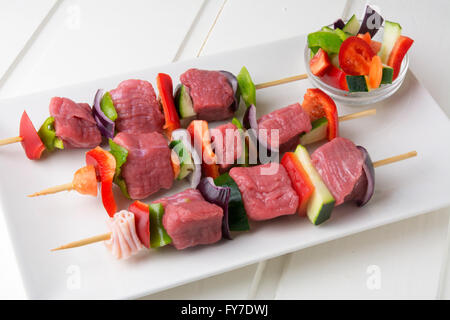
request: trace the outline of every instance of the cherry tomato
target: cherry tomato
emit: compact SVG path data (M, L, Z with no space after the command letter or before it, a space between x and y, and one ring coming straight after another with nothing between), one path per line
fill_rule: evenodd
M370 70L370 66L373 56L375 55L372 50L368 43L364 40L355 36L350 37L342 43L339 53L339 64L342 69L346 74L351 75L368 75Z

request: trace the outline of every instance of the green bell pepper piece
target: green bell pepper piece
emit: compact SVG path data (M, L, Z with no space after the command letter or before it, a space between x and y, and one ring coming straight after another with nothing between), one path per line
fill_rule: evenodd
M328 53L338 53L341 45L343 41L337 34L333 32L323 31L317 31L319 32L310 33L307 38L308 42L308 48L314 48L319 47Z
M234 117L232 120L232 124L234 124L237 128L239 132L241 138L241 142L243 147L243 152L240 159L238 159L238 164L239 164L245 167L249 166L249 149L245 139L245 132L243 127L241 123L238 119Z
M228 219L229 227L231 231L246 231L250 229L247 216L239 188L235 182L227 172L218 177L214 181L215 185L220 186L225 186L231 189L230 197L228 205L229 218Z
M248 71L244 65L241 70L237 76L238 84L240 92L247 107L251 105L256 105L256 89L254 84Z
M106 92L103 96L102 101L101 99L100 105L101 109L106 116L111 120L114 121L116 120L118 116L111 96L109 92Z
M164 229L162 221L164 213L164 208L162 204L158 203L153 203L149 205L150 215L150 244L151 248L158 248L170 244L172 240L165 229Z
M116 168L114 178L114 183L119 186L124 196L128 198L129 199L131 199L128 192L126 183L121 174L121 169L122 165L126 162L128 155L128 150L121 146L117 144L111 139L109 139L110 151L111 154L115 157L116 161Z
M48 117L44 122L40 128L38 132L38 135L48 151L52 151L56 148L60 149L64 149L63 141L60 138L56 137L56 135L54 125L55 120L54 117Z

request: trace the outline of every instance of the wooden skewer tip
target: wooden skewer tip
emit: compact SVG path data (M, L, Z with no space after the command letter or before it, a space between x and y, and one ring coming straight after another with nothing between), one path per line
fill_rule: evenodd
M16 143L24 141L23 140L23 138L19 136L15 137L13 137L5 139L1 139L0 142L0 146Z
M34 197L52 194L64 191L70 191L74 189L73 183L72 182L61 185L52 187L35 193L28 195L28 197Z

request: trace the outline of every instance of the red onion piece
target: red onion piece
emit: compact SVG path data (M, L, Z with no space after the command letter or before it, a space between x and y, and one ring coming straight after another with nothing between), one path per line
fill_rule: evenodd
M206 201L217 205L223 209L222 232L222 237L230 240L232 239L229 227L228 216L228 205L230 197L231 192L231 188L227 187L220 187L215 185L214 181L210 176L201 180L197 188L200 192Z
M366 191L362 196L360 199L355 199L356 204L360 207L364 206L372 197L374 192L375 182L375 171L373 166L372 161L368 152L365 148L361 146L357 146L358 149L363 153L364 157L363 170L367 180L367 186Z
M231 108L235 113L238 110L240 101L240 95L238 83L237 79L231 72L225 71L218 71L226 77L233 90L234 96L234 101L232 105L231 104Z
M115 123L105 115L101 109L101 108L100 104L103 97L103 90L99 89L96 93L92 110L93 116L102 135L108 139L110 138L114 138L115 128Z

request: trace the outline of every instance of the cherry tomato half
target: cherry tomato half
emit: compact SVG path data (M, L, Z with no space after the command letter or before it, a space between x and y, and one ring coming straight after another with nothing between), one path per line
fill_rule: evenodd
M339 53L339 64L342 69L346 74L351 75L368 75L370 70L370 66L373 56L375 55L367 42L362 39L355 36L350 37L342 43Z

